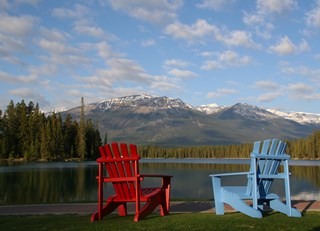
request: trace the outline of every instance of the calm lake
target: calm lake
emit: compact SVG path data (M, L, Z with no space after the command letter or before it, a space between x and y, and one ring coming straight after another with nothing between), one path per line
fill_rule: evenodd
M4 164L0 166L0 204L48 203L83 202L92 202L97 201L97 183L95 178L97 174L97 165L95 161L89 161L87 162L62 162L34 163ZM210 174L225 172L249 171L249 159L142 159L140 162L140 172L147 174L166 174L173 175L171 197L172 199L193 200L212 200L213 198ZM290 160L291 182L291 189L292 199L311 200L320 200L320 161L298 161ZM222 183L233 185L238 185L245 184L247 178L239 177L237 178L228 178ZM273 191L284 197L283 185L280 179L273 184ZM149 179L144 183L148 186L153 186L161 182ZM107 195L112 193L112 186L107 186Z

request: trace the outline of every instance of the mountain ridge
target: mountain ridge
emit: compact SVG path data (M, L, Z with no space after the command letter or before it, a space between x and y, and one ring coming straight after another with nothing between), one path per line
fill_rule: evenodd
M269 138L292 139L305 137L310 134L314 130L320 128L320 124L308 122L300 119L300 123L289 117L287 119L285 114L282 116L271 111L251 105L243 103L238 103L231 106L219 106L215 104L209 105L209 109L202 105L201 108L192 106L183 102L182 100L169 98L165 96L137 95L132 95L104 100L96 103L85 105L84 109L86 117L92 120L98 124L101 135L107 134L108 140L113 141L130 142L147 145L165 145L169 146L178 145L197 145L220 144L229 144L251 142L257 140ZM64 114L71 114L73 118L79 118L81 107L78 107L65 111Z

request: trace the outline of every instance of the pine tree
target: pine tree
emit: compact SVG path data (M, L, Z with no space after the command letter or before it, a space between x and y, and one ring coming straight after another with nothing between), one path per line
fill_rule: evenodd
M81 159L85 159L86 155L86 150L85 131L85 123L84 106L84 100L82 96L81 101L81 105L80 122L78 132L78 144L77 148L78 154Z
M16 106L18 125L18 134L17 132L18 139L19 153L20 157L22 157L26 159L30 159L29 147L32 142L29 135L29 128L27 111L27 107L23 99L20 104L19 102Z
M2 110L0 108L0 159L4 159L7 158L5 152L6 154L5 150L6 150L4 137L5 133L5 118L2 114Z

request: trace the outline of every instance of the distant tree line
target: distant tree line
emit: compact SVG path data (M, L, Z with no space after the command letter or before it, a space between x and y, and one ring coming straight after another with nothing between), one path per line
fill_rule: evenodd
M27 106L23 100L15 105L13 101L10 102L5 112L0 111L0 159L17 159L22 158L26 160L53 160L78 158L83 160L88 159L95 159L100 156L98 147L102 144L98 128L91 120L85 120L84 113L84 103L82 97L81 102L81 107L80 120L76 121L68 114L64 120L62 120L60 113L52 113L46 116L39 108L38 104L30 102ZM254 144L250 143L248 144L228 145L188 146L175 147L145 146L138 146L139 154L144 158L249 158ZM292 159L320 159L320 131L314 131L311 135L305 138L291 141L285 140L288 145L286 152L289 153ZM107 141L107 132L104 139L105 144Z
M26 160L41 160L68 159L72 158L89 159L94 159L98 157L99 153L98 147L101 145L100 135L96 125L93 124L91 120L84 121L84 115L82 115L79 122L73 119L68 114L63 122L60 113L52 113L47 116L39 110L39 105L31 102L27 105L23 100L15 105L11 100L4 114L0 109L0 159L15 159L22 158Z
M148 158L249 158L251 152L253 148L253 143L248 144L228 145L199 146L174 147L170 148L169 147L149 146L139 146L139 153L141 157ZM291 159L320 159L320 131L314 131L311 135L305 138L301 139L297 139L292 141L284 140L287 144L286 152L291 156Z

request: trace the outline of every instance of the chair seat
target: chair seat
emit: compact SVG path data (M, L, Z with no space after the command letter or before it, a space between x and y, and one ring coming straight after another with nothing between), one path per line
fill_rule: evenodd
M249 194L247 194L247 187L245 186L224 186L220 188L225 191L226 191L226 195L228 193L230 193L237 195L240 199L242 199L246 200L253 199L253 196ZM279 199L279 197L277 194L273 193L268 193L270 194L259 196L261 195L257 195L257 198L260 199L272 200L273 199Z

